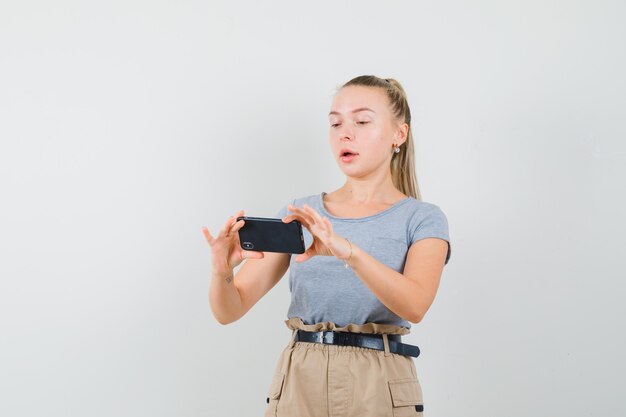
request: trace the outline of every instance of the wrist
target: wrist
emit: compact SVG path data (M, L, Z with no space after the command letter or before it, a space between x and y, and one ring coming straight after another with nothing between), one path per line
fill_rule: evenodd
M212 275L222 279L225 279L232 278L233 274L233 270L223 269L213 269L212 271Z
M349 263L352 258L353 250L353 246L349 239L348 239L344 237L348 244L350 249L349 248L349 253L347 257L345 258L340 258L344 261L345 265L345 268L347 268L350 266Z

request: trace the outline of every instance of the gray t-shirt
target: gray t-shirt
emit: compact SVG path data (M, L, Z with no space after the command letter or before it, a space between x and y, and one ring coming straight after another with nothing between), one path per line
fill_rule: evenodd
M351 269L344 267L344 262L332 256L316 256L302 263L296 263L291 255L289 285L291 296L291 304L288 310L288 318L300 317L306 325L330 321L340 327L349 324L364 324L370 322L395 325L410 328L412 323L401 318L386 307ZM408 249L412 243L423 238L434 237L448 241L448 251L445 263L447 264L451 254L451 249L447 219L442 210L436 205L409 197L397 202L392 206L374 215L358 218L342 218L331 215L324 207L322 193L295 199L291 204L301 208L305 203L330 220L335 232L345 237L382 263L399 272L403 272ZM303 233L307 249L312 242L312 236L303 225ZM281 218L290 213L286 205L277 212L276 217Z

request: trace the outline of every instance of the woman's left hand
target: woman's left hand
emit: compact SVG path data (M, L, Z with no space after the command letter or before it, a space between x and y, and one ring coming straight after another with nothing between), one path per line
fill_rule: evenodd
M313 242L303 254L298 255L293 259L297 262L303 262L316 255L327 256L335 256L340 259L347 259L350 255L351 251L351 247L347 239L335 233L328 218L323 217L312 208L306 204L301 208L289 204L288 209L295 213L287 215L283 218L283 222L287 223L293 220L298 220L302 225L308 229L313 238Z

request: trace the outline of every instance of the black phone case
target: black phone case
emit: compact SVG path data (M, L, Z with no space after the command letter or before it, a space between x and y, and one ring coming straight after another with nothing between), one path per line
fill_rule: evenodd
M267 252L274 252L296 254L300 254L305 252L304 240L301 223L296 220L284 224L281 219L256 217L237 217L238 222L241 218L245 221L244 226L238 230L241 248L245 250Z

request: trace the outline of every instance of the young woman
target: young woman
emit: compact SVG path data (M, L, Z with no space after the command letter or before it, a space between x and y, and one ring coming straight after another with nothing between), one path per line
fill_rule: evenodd
M237 232L245 223L235 219L245 214L243 210L228 219L216 237L202 228L212 251L212 278L209 297L212 312L221 324L237 321L290 270L291 303L286 324L292 331L291 339L280 355L269 389L265 416L289 417L350 416L423 416L422 391L413 360L419 353L418 347L402 343L401 335L408 334L412 323L419 323L433 302L443 269L451 254L447 217L437 205L421 201L415 174L410 111L404 90L396 80L364 75L348 81L334 95L329 116L330 132L329 137L332 154L346 178L344 185L332 192L297 198L275 215L287 222L297 220L302 223L307 251L300 255L245 251L240 248ZM244 263L234 277L232 269L247 258L255 261Z

